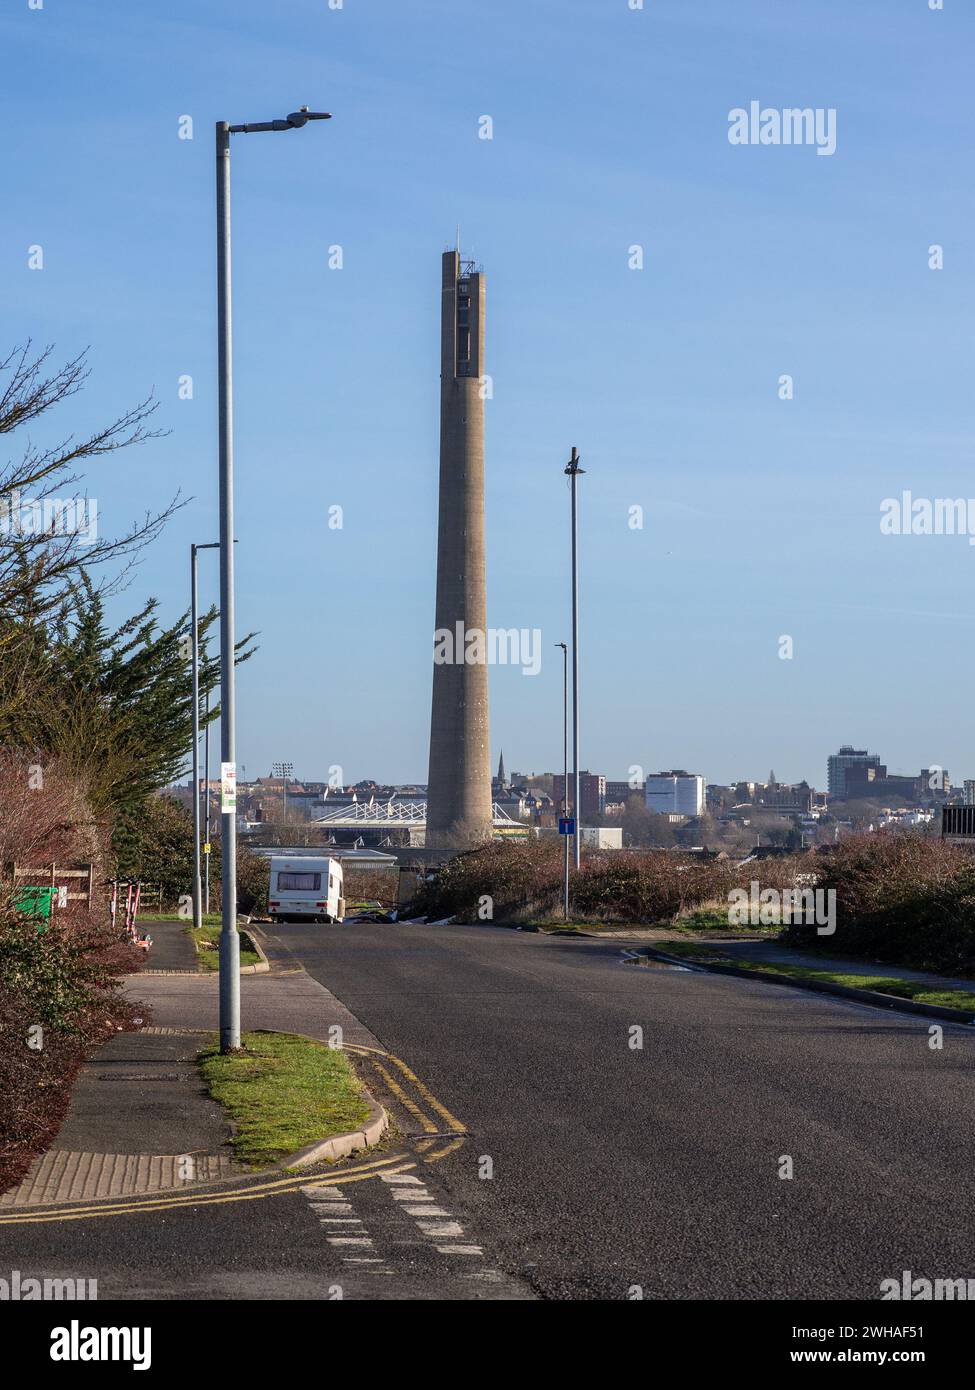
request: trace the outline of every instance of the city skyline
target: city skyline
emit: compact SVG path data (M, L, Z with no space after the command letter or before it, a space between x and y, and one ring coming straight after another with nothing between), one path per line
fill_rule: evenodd
M953 774L947 765L932 764L915 772L902 763L882 764L878 755L847 744L826 755L818 779L815 775L792 778L779 777L772 768L764 778L739 773L728 778L712 778L700 772L663 763L658 766L633 764L616 777L616 769L600 767L595 774L590 768L580 769L583 777L599 776L609 783L628 783L636 790L642 791L647 778L686 779L701 782L704 788L750 785L768 787L787 787L802 786L843 799L844 793L832 792L829 785L831 765L849 754L856 754L859 760L883 773L882 784L888 778L898 782L913 780L930 773L942 773L951 791L959 796L967 783L975 784L975 779ZM338 785L319 769L311 769L312 775L302 776L300 771L288 775L288 783L327 786L335 792L371 785L382 788L426 789L428 784L421 779L384 778L373 775L383 769L375 768ZM526 779L551 777L561 784L562 774L556 767L529 764L519 767L512 762L511 772L505 774L505 785L513 786ZM241 776L241 784L254 785L260 782L284 782L270 767L266 772L250 770L250 775ZM214 778L211 771L210 781L217 786L219 778ZM496 774L492 779L492 785L500 781Z

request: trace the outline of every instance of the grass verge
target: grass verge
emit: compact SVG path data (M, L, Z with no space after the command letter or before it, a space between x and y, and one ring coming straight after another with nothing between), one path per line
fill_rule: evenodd
M924 982L895 977L823 970L777 962L751 961L723 954L718 947L700 941L666 941L657 944L669 954L732 966L772 976L811 980L878 992L923 1003L975 1012L975 992L970 991L938 989Z
M521 924L542 932L563 931L585 932L596 934L602 931L620 932L648 930L674 932L684 934L717 934L754 939L777 938L781 933L780 926L752 928L747 925L733 926L729 925L727 908L706 907L685 913L671 921L638 922L621 919L589 920L574 920L567 923L560 918L536 918Z
M139 912L138 923L169 922L180 922L185 924L187 916L178 912L148 913ZM220 925L222 919L220 912L202 914L202 921L204 925Z
M242 1050L221 1056L217 1040L200 1051L198 1062L211 1095L225 1107L237 1130L232 1141L235 1157L251 1166L270 1164L314 1141L359 1128L370 1114L361 1084L343 1051L289 1033L251 1032L242 1035Z
M219 964L219 940L221 927L218 919L216 923L203 925L200 929L187 928L187 933L193 941L196 948L199 969L205 972L215 971ZM253 943L246 931L239 929L238 933L240 940L240 966L259 964L261 958L254 948Z

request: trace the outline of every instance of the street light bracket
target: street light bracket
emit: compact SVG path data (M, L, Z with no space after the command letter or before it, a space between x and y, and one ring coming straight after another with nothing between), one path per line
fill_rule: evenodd
M325 112L312 112L306 107L302 107L291 113L285 118L280 118L270 121L233 125L229 126L229 133L253 133L269 131L282 131L301 128L309 121L331 119L331 113Z

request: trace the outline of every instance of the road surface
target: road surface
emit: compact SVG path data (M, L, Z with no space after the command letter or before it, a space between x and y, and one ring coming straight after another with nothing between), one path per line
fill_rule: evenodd
M494 1249L503 1268L545 1298L570 1298L878 1298L881 1280L908 1269L931 1278L975 1276L975 1180L971 1155L975 1037L965 1028L945 1024L940 1050L930 1021L758 982L624 964L619 942L514 932L500 928L358 925L327 929L289 925L273 934L392 1051L403 1057L472 1132L465 1146L440 1166L451 1200Z

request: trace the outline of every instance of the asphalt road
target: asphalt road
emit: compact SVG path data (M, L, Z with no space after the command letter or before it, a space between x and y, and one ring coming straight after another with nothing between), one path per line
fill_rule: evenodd
M620 943L513 932L498 928L358 925L330 928L291 925L273 933L393 1052L403 1057L472 1133L466 1144L437 1167L439 1188L492 1251L497 1266L549 1298L644 1298L878 1299L882 1280L902 1273L947 1278L975 1276L975 1186L971 1150L973 1035L963 1027L944 1025L942 1050L930 1047L930 1021L750 981L622 964ZM792 1160L792 1178L779 1177L785 1155Z

